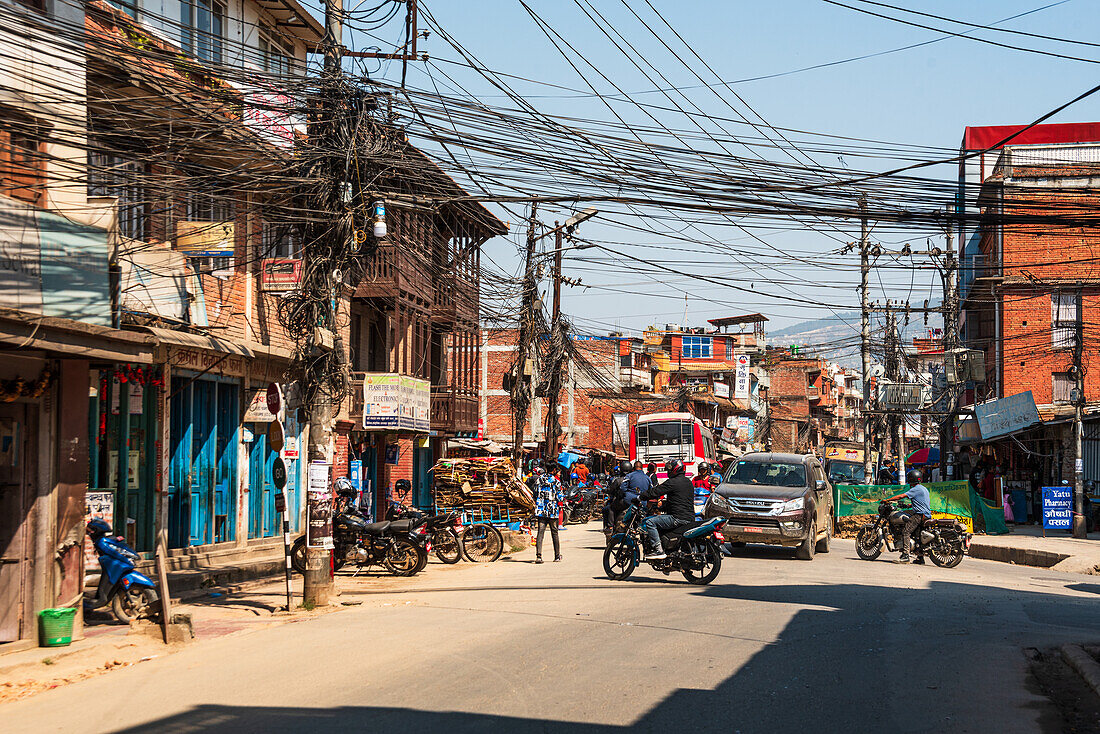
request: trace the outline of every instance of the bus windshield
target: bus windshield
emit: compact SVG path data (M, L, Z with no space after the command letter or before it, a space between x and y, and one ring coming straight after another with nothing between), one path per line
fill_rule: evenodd
M845 461L834 461L829 464L828 478L831 484L864 484L864 464Z
M729 483L789 487L806 487L805 468L799 464L747 461L739 461L730 470L725 481Z
M669 421L665 422L653 422L641 424L636 427L637 435L637 444L639 449L647 449L651 451L674 450L678 451L682 446L691 446L693 442L693 424L682 421Z

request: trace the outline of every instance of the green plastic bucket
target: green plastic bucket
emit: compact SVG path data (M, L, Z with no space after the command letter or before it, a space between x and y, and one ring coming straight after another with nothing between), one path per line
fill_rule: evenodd
M72 632L76 608L52 608L43 610L39 614L41 645L45 647L68 646L72 640Z

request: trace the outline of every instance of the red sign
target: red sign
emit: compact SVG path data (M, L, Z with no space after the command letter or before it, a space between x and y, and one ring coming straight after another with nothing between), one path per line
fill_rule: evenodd
M272 415L277 416L281 410L282 404L282 397L278 384L274 383L270 383L267 389L266 396L266 404L268 409Z
M301 278L302 261L298 259L262 259L261 264L261 290L269 292L282 292L295 290Z

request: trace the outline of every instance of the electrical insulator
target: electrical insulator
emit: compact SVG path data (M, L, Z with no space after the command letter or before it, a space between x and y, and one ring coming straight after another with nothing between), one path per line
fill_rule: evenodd
M373 234L376 239L384 238L387 234L386 215L385 205L383 201L379 200L372 203L373 215Z

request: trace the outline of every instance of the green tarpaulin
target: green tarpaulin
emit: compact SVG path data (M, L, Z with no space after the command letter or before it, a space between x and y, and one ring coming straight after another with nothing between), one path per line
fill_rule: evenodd
M934 516L951 516L969 520L975 529L990 534L1008 533L1002 508L991 506L975 492L966 480L951 482L925 483L929 490L931 508ZM906 488L900 485L835 485L834 490L835 515L845 517L877 514L879 500L902 493Z

